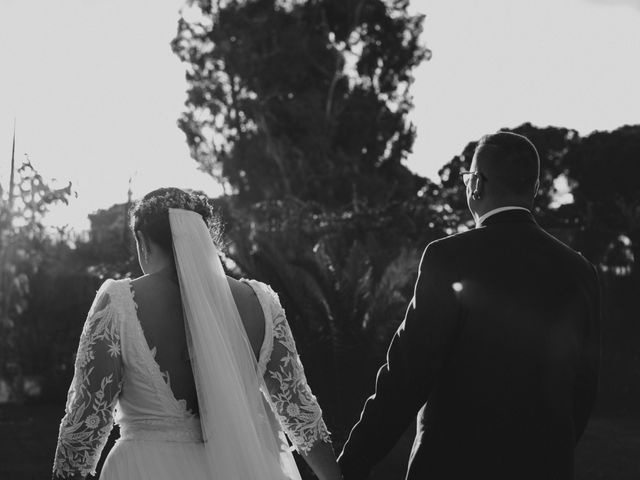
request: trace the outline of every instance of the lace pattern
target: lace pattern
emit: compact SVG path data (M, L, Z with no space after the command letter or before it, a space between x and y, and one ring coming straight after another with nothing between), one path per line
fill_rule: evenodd
M63 477L77 475L95 474L95 468L113 425L113 413L122 384L123 369L120 336L120 327L116 308L113 301L113 281L107 280L99 290L87 317L80 339L75 365L74 377L68 394L65 413L61 423L53 470L56 475Z
M303 366L300 360L292 333L284 312L277 295L269 286L259 283L263 303L268 303L270 311L267 320L271 319L273 331L272 339L273 345L266 359L266 370L264 374L264 379L269 395L269 400L276 414L279 421L293 445L299 452L306 453L319 441L330 442L330 434L323 419L321 409L307 382ZM251 283L256 286L257 281Z
M53 470L56 476L65 477L83 476L93 474L112 427L114 410L122 388L124 367L138 369L139 377L160 394L165 393L171 398L169 385L153 358L153 351L147 346L139 323L126 321L129 317L136 318L136 307L128 281L107 280L98 291L83 328L76 358L74 377L68 394L65 415L61 423ZM266 320L265 339L258 364L258 370L263 378L265 395L282 428L298 451L306 453L319 441L329 442L330 438L320 407L307 382L290 327L276 293L269 287L259 282L249 281L257 295L263 308ZM171 410L176 419L171 416L154 421L145 419L121 425L121 435L125 438L161 438L166 441L202 441L197 417L187 411L185 402L173 399L176 404ZM122 358L127 353L136 358Z

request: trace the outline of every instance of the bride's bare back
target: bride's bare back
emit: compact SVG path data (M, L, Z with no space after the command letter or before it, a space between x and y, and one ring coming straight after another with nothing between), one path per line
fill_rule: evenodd
M170 386L175 398L185 400L189 409L194 413L198 412L197 392L188 353L181 297L179 287L175 280L166 275L160 273L142 276L130 283L137 307L137 315L149 347L155 354L155 360ZM265 330L265 321L262 308L252 288L244 283L227 276L232 294L253 351L257 360L264 340Z

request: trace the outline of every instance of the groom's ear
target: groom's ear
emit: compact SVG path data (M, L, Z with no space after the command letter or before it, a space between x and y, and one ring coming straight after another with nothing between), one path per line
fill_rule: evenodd
M483 175L477 175L475 179L475 185L473 191L474 193L477 192L478 198L481 198L484 194L485 185L485 181Z
M539 193L540 181L538 178L535 183L534 188L533 197L535 198L538 194Z

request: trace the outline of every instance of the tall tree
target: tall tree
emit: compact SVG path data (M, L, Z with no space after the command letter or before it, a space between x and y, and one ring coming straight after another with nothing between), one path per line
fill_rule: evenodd
M574 185L573 194L576 210L581 213L583 227L592 233L588 253L606 266L611 266L626 257L628 262L638 264L640 257L640 164L640 125L622 127L611 132L595 132L584 138L572 149L568 151L565 160L567 174Z
M434 234L423 227L434 215L421 196L431 183L413 173L403 164L414 142L415 128L407 118L412 106L410 91L413 69L431 54L420 42L423 16L408 14L408 0L194 0L181 17L172 49L187 64L188 98L179 122L199 166L222 181L229 195L219 200L227 225L228 253L241 273L272 283L281 294L292 325L320 395L330 398L328 413L335 428L350 426L370 385L394 321L399 322L408 299L419 256L415 239ZM376 302L366 301L375 294Z
M243 199L253 201L293 197L332 206L404 199L416 193L425 182L402 165L414 141L415 127L406 119L413 102L409 93L413 68L430 55L419 42L423 17L407 13L408 0L311 0L307 1L247 0L212 1L196 0L181 21L172 48L187 65L189 86L186 112L180 118L179 125L186 135L194 158L203 169L222 179Z

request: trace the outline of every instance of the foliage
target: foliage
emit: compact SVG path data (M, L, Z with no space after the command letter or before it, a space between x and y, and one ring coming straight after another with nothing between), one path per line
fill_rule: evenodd
M88 259L79 254L77 249L64 242L46 245L43 251L43 259L38 271L29 276L30 288L28 305L16 326L16 342L17 358L24 376L35 380L42 392L38 401L64 400L73 371L74 358L83 324L96 291L101 281L88 267Z
M353 424L363 397L371 391L373 376L410 297L420 251L430 240L473 227L458 172L469 165L475 146L474 141L441 169L439 184L411 173L403 164L416 132L407 119L411 104L412 69L430 54L419 42L423 18L407 14L406 1L319 0L313 1L237 0L218 2L195 0L182 16L172 48L187 65L189 88L186 109L179 122L199 166L225 184L226 195L218 200L226 223L228 265L239 274L270 282L282 297L316 392L326 401L329 424L339 431ZM603 166L584 168L605 158L585 160L581 148L590 149L597 136L582 138L574 130L525 124L513 130L529 137L538 147L542 160L541 190L536 200L536 215L543 226L605 268L609 264L628 265L638 244L633 222L636 205L632 185L604 210L619 212L609 222L602 222L600 212L587 199L591 193L588 179L596 179ZM634 155L632 132L610 134ZM601 137L601 154L614 145ZM619 171L626 169L629 159L621 157Z
M566 161L569 176L576 185L573 192L577 212L584 229L591 233L589 242L584 242L585 254L593 255L596 262L602 264L605 269L610 270L616 267L630 267L617 270L621 273L629 273L631 265L637 267L637 260L640 256L640 155L640 126L626 126L611 132L596 132L582 140L578 146L567 154Z
M281 295L319 397L331 399L326 410L333 428L344 428L353 421L363 395L368 393L374 371L384 355L384 347L407 305L419 253L416 241L433 239L443 228L436 212L419 196L430 190L431 182L412 173L403 163L413 144L415 129L406 117L413 105L409 91L413 68L431 54L420 43L423 17L410 15L404 0L334 0L300 1L253 0L217 2L199 0L183 13L172 48L187 65L188 99L178 126L185 132L193 157L202 169L222 180L228 195L218 200L224 213L229 261L239 273L269 282ZM431 222L433 230L423 228Z
M5 192L0 185L0 378L12 378L16 383L15 395L20 395L21 387L21 367L18 361L18 326L21 316L27 308L30 292L30 278L38 272L43 262L43 251L53 242L46 234L42 221L49 205L59 202L67 203L68 198L71 194L71 184L63 188L55 188L47 183L27 159L16 172L12 171L10 184ZM16 181L13 185L14 172Z
M12 257L11 269L22 272L18 276L25 288L19 292L14 291L11 300L13 314L10 331L2 348L9 368L3 373L13 377L13 400L21 400L21 387L31 382L40 393L39 401L60 400L64 398L73 372L74 354L87 312L99 285L107 278L120 278L126 276L137 276L141 273L135 256L127 218L129 204L118 204L107 209L98 211L90 215L91 227L88 238L73 238L66 232L59 232L58 238L54 238L44 230L40 221L35 224L37 236L32 228L27 252L23 241Z
M88 241L77 243L77 254L88 267L88 272L101 280L108 278L120 278L130 276L137 276L142 273L138 264L135 252L135 241L129 227L129 210L131 206L130 202L113 205L107 209L101 209L89 215L90 228Z
M289 196L334 207L351 204L356 208L362 203L382 203L411 197L425 183L402 164L411 148L416 130L406 119L412 104L408 90L413 80L411 70L430 54L419 42L423 17L407 14L407 1L357 0L290 1L258 0L215 2L200 0L193 3L190 19L182 18L173 44L174 52L187 64L189 88L186 111L178 123L186 135L194 158L202 168L223 180L242 200L250 202L283 198Z
M414 175L403 164L416 132L409 122L411 70L430 53L418 44L423 18L407 14L405 0L316 0L312 1L234 0L215 2L196 0L181 18L173 49L187 63L189 88L186 110L179 122L198 165L222 181L227 193L216 200L226 225L226 264L231 273L269 282L280 294L310 377L338 444L357 417L363 398L371 393L376 369L411 297L421 249L432 240L473 226L458 173L469 164L476 144L472 142L441 169L439 183ZM512 130L530 137L542 157L541 191L536 200L536 217L543 226L607 271L624 275L604 275L607 318L604 342L605 389L621 398L640 397L636 387L640 369L633 339L638 327L629 325L637 300L640 202L639 183L640 127L628 127L581 137L574 130L525 124ZM11 293L0 290L3 302L2 363L19 363L24 371L46 373L48 387L56 396L55 382L66 387L78 336L94 291L102 278L139 274L126 217L127 203L93 213L90 237L71 246L48 239L39 226L48 202L64 200L70 191L46 190L40 178L34 183L25 182L24 201L10 210L4 193L0 214L3 278L12 277ZM36 173L26 167L25 178Z
M410 298L420 252L409 240L402 240L402 226L407 227L405 232L421 231L417 225L410 225L410 218L400 221L394 209L382 209L354 214L350 211L328 212L309 204L292 201L262 202L242 209L228 205L235 199L228 197L217 200L225 213L228 263L238 276L250 276L268 282L280 293L296 338L305 359L305 365L318 395L327 400L327 412L334 429L348 426L360 406L361 398L371 387L375 370L382 360L388 342Z

